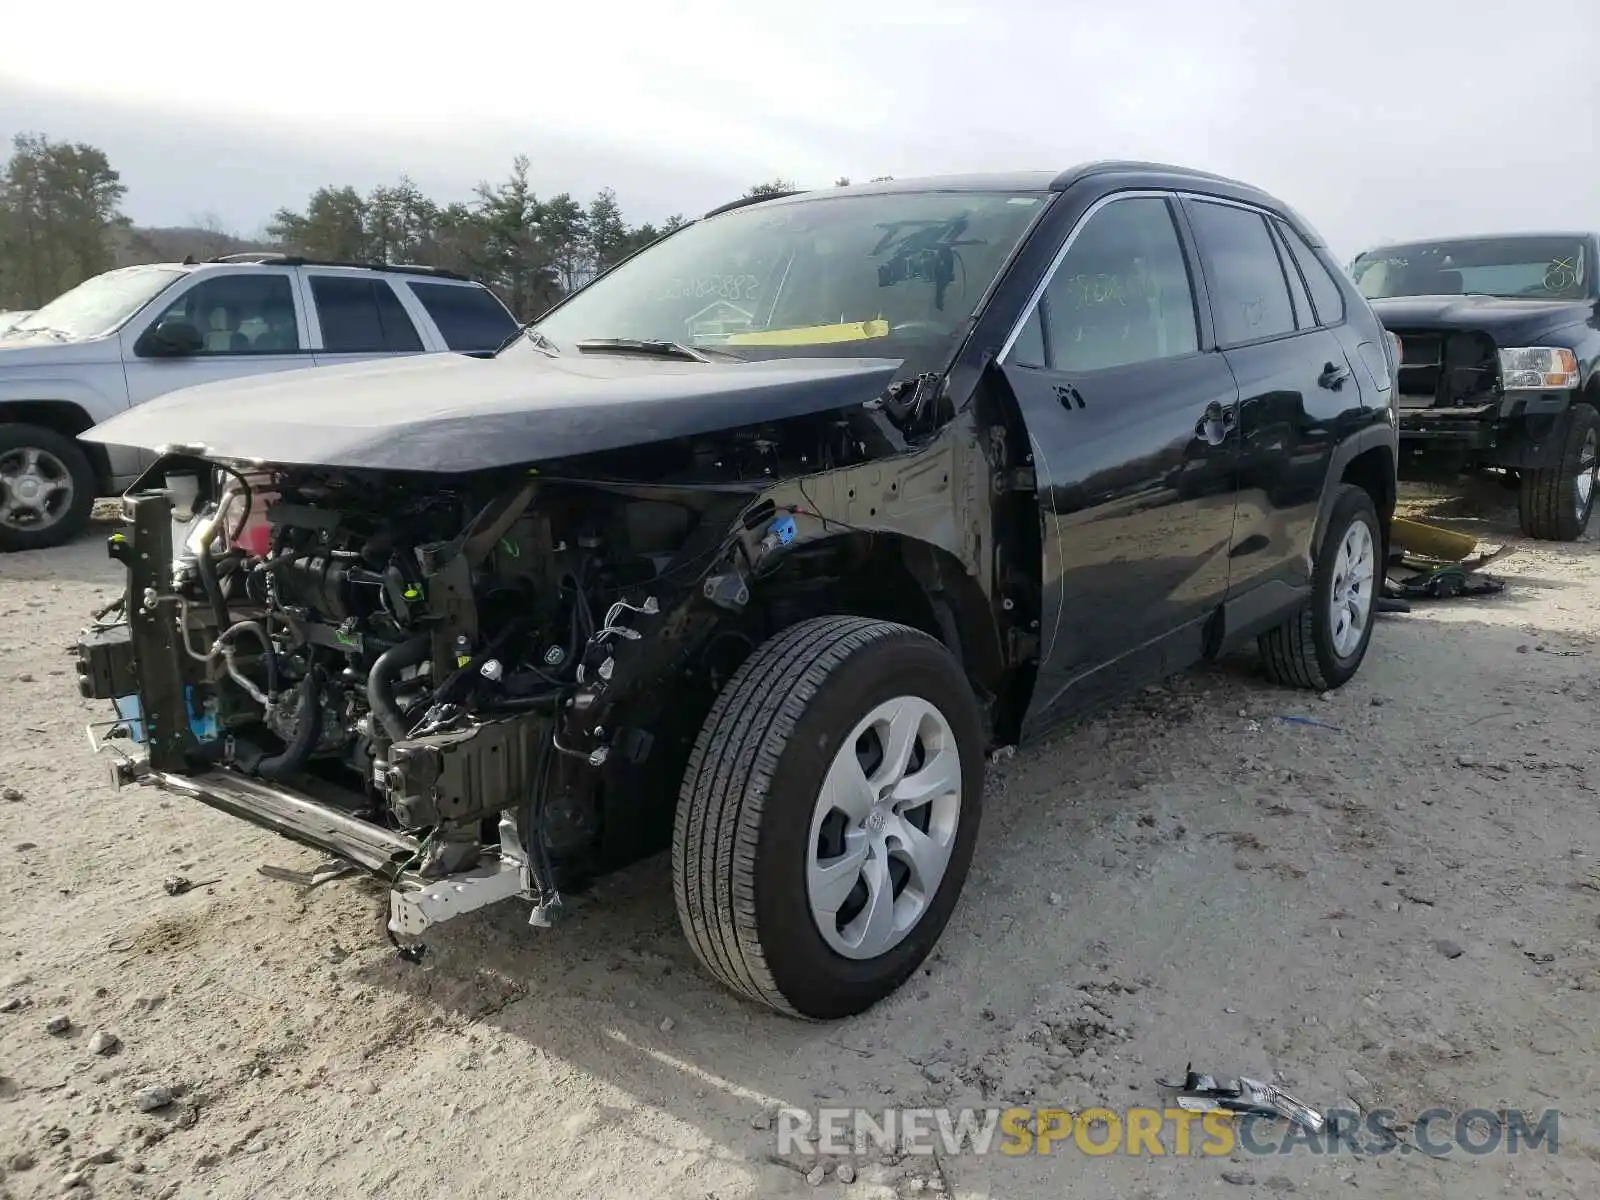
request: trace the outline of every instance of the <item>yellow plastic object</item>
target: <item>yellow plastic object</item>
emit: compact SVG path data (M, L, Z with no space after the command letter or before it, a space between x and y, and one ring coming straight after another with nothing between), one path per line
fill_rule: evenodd
M1461 533L1426 523L1395 517L1392 522L1391 541L1396 547L1428 558L1453 562L1463 560L1472 554L1478 543L1476 535Z
M891 331L887 320L878 319L869 321L784 329L747 331L730 335L724 340L727 345L764 346L793 346L838 343L887 337Z

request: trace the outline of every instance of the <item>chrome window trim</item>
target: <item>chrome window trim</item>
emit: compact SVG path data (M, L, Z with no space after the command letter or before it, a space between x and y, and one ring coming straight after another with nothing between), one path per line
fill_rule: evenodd
M1102 210L1117 201L1140 198L1157 198L1166 200L1177 194L1168 189L1147 189L1114 192L1097 200L1083 213L1068 234L1039 283L1030 295L1021 315L1002 344L997 360L1001 364L1008 362L1014 346L1069 252L1089 221ZM1174 234L1179 232L1174 224Z

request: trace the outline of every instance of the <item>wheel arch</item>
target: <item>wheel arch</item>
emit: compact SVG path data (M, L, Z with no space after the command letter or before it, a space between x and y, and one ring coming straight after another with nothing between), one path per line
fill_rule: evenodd
M77 442L78 435L93 427L96 423L85 408L75 402L64 400L9 400L0 400L0 424L28 424L46 428L73 439L89 460L95 472L99 490L104 495L111 490L111 468L106 448L100 444Z
M805 542L803 560L830 562L837 572L823 588L813 586L804 572L779 572L752 587L752 602L779 612L778 628L818 615L852 615L902 623L925 632L945 645L960 663L985 706L1002 693L1007 664L996 613L988 595L953 553L935 544L907 534L849 532ZM993 718L1003 723L1006 714L997 711Z
M1382 526L1383 552L1387 557L1389 533L1397 499L1397 470L1396 435L1392 426L1386 423L1366 427L1339 444L1334 450L1324 484L1310 552L1313 561L1321 550L1334 500L1341 485L1348 483L1360 487L1371 496Z

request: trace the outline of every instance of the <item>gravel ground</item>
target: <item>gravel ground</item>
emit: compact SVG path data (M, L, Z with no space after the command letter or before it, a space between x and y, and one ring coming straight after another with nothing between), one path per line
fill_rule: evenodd
M1509 590L1383 618L1363 674L1328 699L1263 686L1247 657L1178 678L994 767L974 875L937 954L898 995L860 1019L825 1027L788 1021L737 1002L701 975L678 931L662 859L609 879L554 930L527 929L516 905L446 925L419 966L399 961L380 932L385 894L360 878L305 888L258 874L260 864L309 869L317 856L178 798L111 790L82 730L102 713L75 694L68 649L87 613L118 581L98 534L63 550L0 559L0 674L10 698L1 721L0 1196L312 1197L782 1197L790 1195L1140 1198L1209 1196L1560 1197L1600 1193L1595 1024L1600 1012L1600 883L1594 742L1597 546L1522 544L1499 509L1456 522L1514 550L1496 565ZM1196 1157L1084 1154L1070 1144L1042 1156L780 1157L770 1112L785 1105L1161 1105L1154 1079L1195 1068L1277 1080L1314 1107L1562 1110L1558 1152ZM163 882L181 874L194 888L171 896Z

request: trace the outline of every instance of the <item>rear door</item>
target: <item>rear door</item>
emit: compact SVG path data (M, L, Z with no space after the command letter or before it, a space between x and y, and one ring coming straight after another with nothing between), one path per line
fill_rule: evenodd
M1030 435L1044 524L1041 662L1030 721L1116 693L1124 676L1181 669L1202 652L1204 624L1227 592L1239 439L1234 418L1238 391L1224 358L1203 338L1196 297L1197 275L1175 214L1176 198L1157 192L1115 194L1091 207L1074 228L1002 354L1002 369L1020 407Z
M316 359L320 366L371 358L420 353L430 349L416 323L387 277L371 272L306 269L305 281L310 303Z
M1346 424L1343 415L1362 408L1361 388L1339 336L1317 318L1306 282L1277 231L1273 215L1231 200L1190 195L1184 198L1184 209L1202 256L1216 335L1239 386L1240 466L1238 505L1231 552L1229 634L1275 622L1310 583L1311 565L1309 550L1332 455Z

